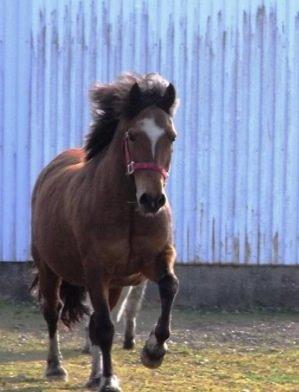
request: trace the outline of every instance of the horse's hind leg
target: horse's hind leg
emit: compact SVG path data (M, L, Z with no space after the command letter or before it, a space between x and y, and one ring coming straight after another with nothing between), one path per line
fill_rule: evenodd
M135 344L136 322L136 318L139 311L141 307L143 299L147 284L147 280L139 285L131 288L129 294L125 307L125 333L123 347L125 349L130 349L134 348Z
M91 352L91 342L89 336L89 323L90 315L86 315L83 319L85 336L84 345L82 352L86 354L90 354ZM87 304L91 311L91 305L90 300L88 294L87 297ZM92 314L92 311L91 312Z
M89 336L89 316L86 316L84 319L84 335L85 333L84 340L84 346L82 350L83 353L86 354L90 354L91 352L91 344Z
M59 294L60 280L46 265L42 270L39 271L39 281L40 289L43 300L43 314L48 326L49 344L47 362L47 367L45 372L45 376L50 379L56 379L67 380L67 373L61 364L62 357L60 352L59 343L59 338L57 328L58 321L61 313L62 305Z

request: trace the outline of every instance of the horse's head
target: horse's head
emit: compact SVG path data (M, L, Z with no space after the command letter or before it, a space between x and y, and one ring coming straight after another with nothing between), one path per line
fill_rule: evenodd
M135 176L136 196L139 208L143 214L150 215L158 213L166 203L165 185L171 161L172 147L176 134L171 113L171 109L175 101L175 90L172 84L168 85L163 96L158 104L147 107L139 112L128 124L127 131L125 135L124 144L125 155L127 167L127 174ZM131 100L137 102L140 91L137 83L132 87L131 94Z

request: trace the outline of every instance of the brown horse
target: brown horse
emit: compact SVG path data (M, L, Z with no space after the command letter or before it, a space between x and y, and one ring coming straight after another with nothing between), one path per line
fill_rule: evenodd
M141 358L144 365L153 368L160 366L167 349L165 341L169 338L172 303L178 288L178 282L173 269L175 257L172 234L171 211L165 192L165 183L171 162L172 144L176 136L172 119L176 103L175 88L158 74L138 75L125 74L114 83L105 85L95 85L91 92L93 122L84 148L68 150L59 155L41 172L34 189L32 204L32 254L38 270L34 284L38 286L43 305L43 313L49 330L49 349L46 374L48 378L66 378L67 374L62 366L57 333L57 323L60 317L67 325L83 316L86 310L83 304L84 294L88 291L94 311L90 320L89 330L93 353L92 368L88 386L99 387L99 391L120 391L117 379L112 370L111 352L114 330L109 311L116 305L123 286L140 284L146 278L158 284L161 301L161 314L143 349ZM103 365L101 370L101 353Z

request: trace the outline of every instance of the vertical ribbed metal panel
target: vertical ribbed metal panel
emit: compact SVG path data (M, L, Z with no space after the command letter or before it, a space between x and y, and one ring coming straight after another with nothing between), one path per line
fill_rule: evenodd
M31 2L26 1L22 2L15 0L1 0L0 5L0 219L0 260L23 260L28 258L29 230L29 219L28 208L30 201L29 168L30 162L30 137L31 79L30 34L31 12Z
M176 143L169 190L175 216L175 235L179 260L185 262L271 264L299 264L298 176L299 172L299 2L290 0L189 0L185 1L133 0L1 0L0 6L0 260L27 260L30 254L29 217L30 192L41 168L59 152L69 147L80 146L88 128L89 116L87 89L94 80L109 82L122 71L159 72L175 83L181 99L181 106L175 119L180 136Z

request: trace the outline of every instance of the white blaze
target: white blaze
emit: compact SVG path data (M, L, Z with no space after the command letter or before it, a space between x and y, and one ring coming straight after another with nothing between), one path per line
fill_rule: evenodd
M158 141L163 134L164 133L164 129L158 126L153 118L149 118L142 120L142 128L150 140L152 153L153 158L154 160L155 155L155 151L156 145Z

